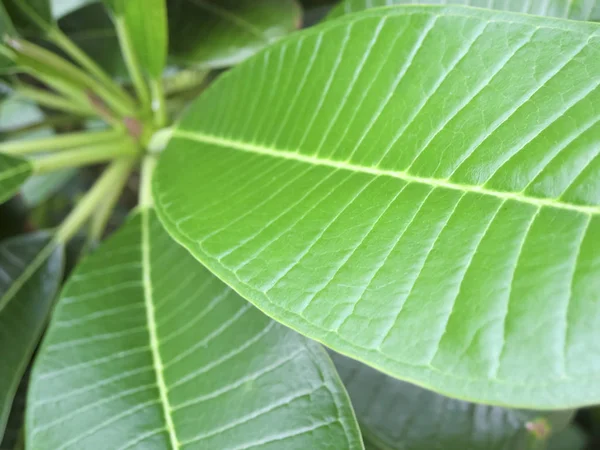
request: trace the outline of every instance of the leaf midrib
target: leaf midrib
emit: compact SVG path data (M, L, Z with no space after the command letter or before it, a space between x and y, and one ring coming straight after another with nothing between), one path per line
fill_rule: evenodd
M148 208L141 209L141 238L142 260L142 277L147 320L153 364L162 407L171 446L174 450L180 448L173 421L171 415L172 410L168 396L168 390L164 376L164 367L160 353L157 330L155 309L153 299L153 293L151 275L150 232L150 212Z
M312 156L290 151L286 151L255 144L197 132L192 132L179 129L173 133L173 139L179 138L257 154L300 162L318 166L324 166L342 170L368 174L376 176L385 176L400 179L409 183L416 183L423 184L437 188L445 188L466 193L468 192L490 196L505 200L512 200L533 205L539 208L544 207L549 207L591 215L600 215L600 206L592 206L578 205L564 202L558 199L529 197L521 192L516 193L494 190L475 185L470 185L455 183L448 180L416 176L406 172L381 169L376 167L363 166L346 162Z

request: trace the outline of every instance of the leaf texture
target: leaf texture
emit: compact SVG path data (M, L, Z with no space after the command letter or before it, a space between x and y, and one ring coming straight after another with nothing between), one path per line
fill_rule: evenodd
M221 68L237 64L263 48L298 28L301 23L301 9L295 0L172 0L169 7L170 53L176 61L204 68Z
M27 413L27 441L34 449L127 449L131 448L232 449L316 448L339 449L362 449L359 431L345 391L326 352L318 345L275 323L243 300L200 265L164 231L153 211L144 208L76 270L65 288L33 371Z
M158 166L153 190L159 215L170 233L211 270L273 318L330 347L399 378L466 400L535 409L561 408L600 402L600 281L600 43L598 25L469 8L409 6L372 10L333 21L286 39L228 73L203 94L180 123Z
M32 173L32 165L25 159L0 153L0 203L6 201L16 193L22 185Z
M336 18L344 15L361 11L370 8L410 4L451 5L460 5L509 11L543 16L547 16L574 20L595 21L600 20L600 4L595 0L546 0L542 1L522 0L423 0L416 1L412 0L345 0L330 13L329 18Z
M546 412L510 409L469 403L445 397L390 377L358 362L333 353L332 357L349 393L360 424L367 449L376 450L435 450L528 450L545 448L545 441L554 439L554 435L562 431L574 415L574 410ZM535 436L531 429L536 423L544 427L544 436Z
M63 264L63 247L56 247L30 275L24 279L23 275L49 244L51 238L49 234L41 232L40 233L8 239L0 243L0 299L18 284L16 291L9 302L0 311L0 359L2 363L0 378L0 442L3 435L16 391L44 328L56 294L62 280Z

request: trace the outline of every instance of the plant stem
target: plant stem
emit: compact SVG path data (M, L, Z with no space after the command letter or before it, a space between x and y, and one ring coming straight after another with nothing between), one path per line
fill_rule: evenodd
M104 143L110 141L115 141L121 138L126 138L122 130L104 130L93 132L78 132L58 135L45 138L21 141L0 142L0 152L5 153L19 155L38 153L67 149L75 147Z
M95 111L90 107L84 107L77 102L70 99L67 99L42 89L41 89L22 86L15 88L15 93L20 96L32 100L40 105L56 110L86 117L95 115Z
M147 208L152 208L154 204L152 193L152 178L157 162L156 156L148 155L142 161L140 185L139 202L140 207Z
M84 52L66 35L56 26L49 29L48 36L54 43L60 47L76 61L80 64L116 95L122 97L123 101L127 103L132 110L134 107L134 102L127 92L114 82L108 74L93 60Z
M130 75L138 97L142 105L147 108L150 104L150 97L143 74L134 52L130 37L122 17L115 15L114 18L114 22L118 37L122 54Z
M127 138L117 142L104 143L58 153L37 159L31 160L35 174L45 173L59 170L64 168L79 167L92 164L105 162L119 158L130 156L136 156L139 151L134 142Z
M71 85L73 89L88 90L96 94L112 108L117 113L122 116L135 115L136 111L129 105L120 96L116 95L89 75L76 66L52 52L34 44L20 39L10 38L6 42L16 53L15 63L27 67L35 73L39 73L59 79Z
M115 161L107 168L88 193L84 196L58 229L54 238L56 242L64 244L74 236L77 232L89 218L97 208L98 204L105 198L106 194L112 190L116 184L124 183L134 165L136 158L123 158Z
M159 80L153 79L150 83L151 88L152 92L152 107L154 114L154 121L157 128L162 128L166 125L167 121L166 101L162 83L162 80L158 79Z

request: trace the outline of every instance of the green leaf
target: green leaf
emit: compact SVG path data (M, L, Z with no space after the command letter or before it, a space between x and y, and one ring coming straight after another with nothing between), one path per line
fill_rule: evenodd
M574 20L580 20L593 21L600 20L600 2L584 0L556 0L534 1L496 0L419 0L418 3L422 4L441 5L452 4L494 9L561 18L566 18ZM371 8L416 3L412 0L345 0L330 13L329 18L334 18Z
M33 371L27 410L27 443L35 449L83 448L88 449L145 448L185 448L212 449L256 447L318 449L325 442L335 449L362 449L359 432L347 396L328 356L320 346L269 320L200 265L164 231L153 210L143 209L75 270L63 293Z
M16 391L43 330L62 278L63 262L63 247L53 245L54 250L50 252L46 250L51 244L51 236L43 232L9 239L0 243L0 303L9 295L11 300L0 309L0 358L2 362L2 377L0 377L0 442L3 435ZM40 254L45 255L42 261L37 264Z
M154 79L159 79L165 67L168 48L168 34L167 21L166 0L122 0L118 2L117 15L122 16L131 38L135 53L141 66Z
M51 9L50 0L3 0L4 5L10 16L14 25L18 31L27 35L48 29L54 22Z
M331 355L350 395L354 409L360 424L367 449L429 450L433 449L456 450L529 450L540 447L532 445L536 442L542 445L557 432L565 428L574 414L572 410L552 412L528 411L474 404L448 398L387 376L367 366L337 354ZM536 424L544 424L544 438L535 436L531 430Z
M571 426L560 432L555 436L552 437L549 443L547 450L582 450L586 449L586 435L577 425L571 425Z
M0 153L0 203L4 202L14 195L25 181L29 178L33 171L31 163L25 159L19 157L7 155Z
M301 9L295 0L169 0L170 54L175 61L204 68L222 68L237 64L268 45L299 28L301 21Z
M68 14L59 20L59 24L61 28L78 46L111 75L122 79L128 76L127 69L122 57L119 43L113 23L104 6L99 3L93 3Z
M217 275L270 316L312 338L394 376L455 397L478 402L535 409L563 408L600 402L600 298L600 29L598 25L470 8L429 6L375 9L327 23L284 40L218 79L189 110L160 159L153 188L158 212L169 232Z

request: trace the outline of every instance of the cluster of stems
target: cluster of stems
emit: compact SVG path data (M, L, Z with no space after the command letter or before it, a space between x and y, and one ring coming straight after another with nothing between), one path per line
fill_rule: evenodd
M89 240L99 241L115 205L132 171L141 165L140 203L146 206L151 205L150 183L155 157L147 151L153 135L168 125L167 105L163 80L146 77L136 59L127 29L119 17L114 20L123 56L128 68L133 87L132 93L116 82L91 58L84 52L55 24L45 24L29 6L23 5L23 12L42 28L46 39L63 51L69 59L65 58L36 44L17 37L5 37L0 53L13 60L19 71L29 76L14 79L13 88L16 95L62 114L41 123L8 133L17 136L38 127L51 126L60 118L65 123L81 123L90 118L100 119L107 125L99 131L80 131L31 140L7 140L0 143L0 152L28 158L36 175L72 167L111 162L94 185L55 232L55 243L66 243L85 224L89 222ZM36 85L24 83L23 79L37 79Z

